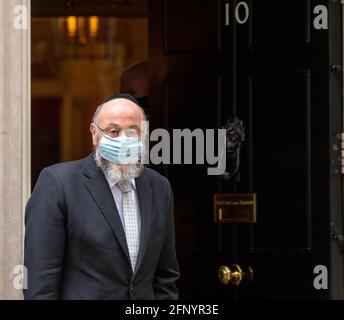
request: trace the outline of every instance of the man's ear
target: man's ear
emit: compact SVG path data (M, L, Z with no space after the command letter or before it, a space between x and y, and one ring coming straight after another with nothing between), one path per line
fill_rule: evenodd
M92 135L92 137L93 145L96 146L97 142L97 131L93 123L91 123L90 126L90 131Z
M96 133L96 129L93 123L90 123L90 131L92 135L95 135Z

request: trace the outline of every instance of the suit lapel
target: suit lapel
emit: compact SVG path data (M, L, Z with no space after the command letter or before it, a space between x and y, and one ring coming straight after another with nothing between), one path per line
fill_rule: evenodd
M122 249L127 258L129 265L131 265L126 239L125 232L118 213L113 196L105 177L100 168L96 166L94 159L94 152L86 158L86 163L84 169L84 174L87 178L85 183L88 190L100 209L105 218L110 226ZM136 266L134 272L136 274L143 260L147 245L151 221L152 190L150 185L145 176L145 170L143 170L142 175L135 179L137 193L140 207L141 217L141 230L139 251Z
M151 214L152 196L152 192L151 187L149 183L146 179L143 171L142 175L135 179L140 207L141 217L141 229L140 244L137 262L135 269L135 273L137 272L142 262L145 252L147 245L148 240L151 221Z
M93 153L92 158L88 157L85 169L85 174L88 178L85 183L88 190L97 204L112 230L127 258L130 265L130 261L128 249L124 230L114 201L112 193L108 184L100 168L97 167L93 159Z

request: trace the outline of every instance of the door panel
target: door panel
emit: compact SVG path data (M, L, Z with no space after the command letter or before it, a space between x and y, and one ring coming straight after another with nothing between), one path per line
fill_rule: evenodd
M175 204L176 216L179 227L177 233L177 244L180 249L193 249L209 247L213 248L216 247L216 225L212 224L212 195L216 190L216 179L212 176L207 176L207 167L201 164L197 165L184 165L172 164L166 168L166 173L173 184L175 195L180 200ZM172 83L168 79L165 86L164 97L166 102L164 111L166 120L163 127L169 130L173 138L173 128L206 129L208 126L213 127L217 126L218 116L216 110L208 111L217 105L213 98L216 94L217 90L217 81L216 80L198 78L197 80L189 80L181 79ZM197 184L198 177L202 177L202 181L206 184L206 188L203 184ZM209 105L209 109L199 107L204 104ZM195 155L196 153L194 148L193 153L193 162L195 162ZM194 122L195 115L197 115L198 121ZM181 153L181 159L183 159L184 152ZM200 97L199 92L204 92Z
M252 133L252 164L253 190L258 191L259 203L259 220L254 229L254 236L252 245L256 248L260 247L271 248L309 248L310 230L309 226L311 217L310 198L310 94L309 90L310 80L309 73L295 73L274 75L270 74L256 75L250 79L249 89L252 96L252 103L249 107L252 118L250 122ZM292 231L294 238L288 237Z
M218 55L218 6L217 1L172 1L167 0L159 2L151 1L149 5L149 35L150 51L149 55L150 73L150 128L166 128L173 137L173 129L197 129L218 128L220 124L221 105L218 93L221 89L222 84L220 75L213 63ZM168 177L174 190L175 206L176 242L179 263L183 270L179 283L181 298L192 298L221 297L218 284L216 278L218 266L221 262L222 253L219 249L219 237L218 232L219 226L213 223L213 195L218 189L218 176L207 176L207 166L203 164L193 165L184 165L173 164L154 167Z
M329 297L327 290L315 290L313 285L314 275L313 270L316 265L330 265L329 243L330 239L329 228L329 200L328 173L329 133L328 75L329 71L328 40L328 32L315 30L310 17L316 4L312 1L302 0L285 5L282 12L280 1L251 1L251 22L245 26L237 26L236 35L237 70L236 83L238 94L237 114L247 125L249 138L246 144L247 166L238 187L241 192L245 190L257 193L257 223L241 230L238 236L239 248L238 263L251 265L255 271L256 277L249 288L240 292L240 298L299 299L324 299Z

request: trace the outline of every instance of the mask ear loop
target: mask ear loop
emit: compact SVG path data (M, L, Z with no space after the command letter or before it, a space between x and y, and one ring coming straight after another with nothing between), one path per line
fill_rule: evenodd
M103 135L103 133L99 127L94 123L92 123L98 132L99 134Z
M102 130L103 129L100 129L94 122L93 124L96 128L99 134L103 137L111 139L116 139L114 138L113 138L105 134Z

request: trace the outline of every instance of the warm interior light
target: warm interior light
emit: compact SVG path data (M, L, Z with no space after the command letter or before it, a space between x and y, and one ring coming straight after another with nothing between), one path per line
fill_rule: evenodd
M67 18L67 24L68 36L71 38L75 38L77 30L77 18L74 16L70 16L68 17Z
M99 25L99 18L96 16L91 16L89 19L89 33L91 38L96 38L98 33Z

